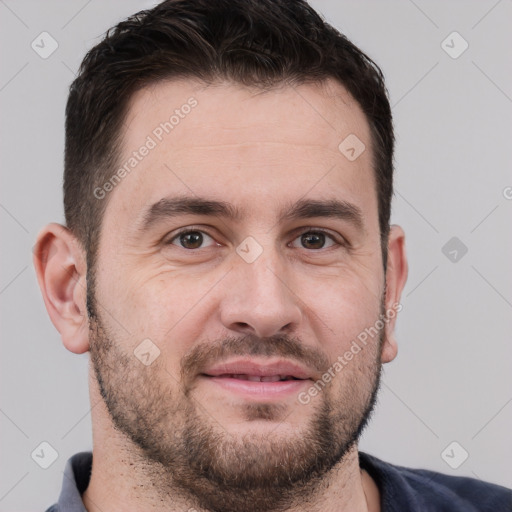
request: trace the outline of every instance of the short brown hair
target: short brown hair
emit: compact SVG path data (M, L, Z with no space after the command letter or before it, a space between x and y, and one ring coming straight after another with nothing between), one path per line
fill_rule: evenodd
M150 10L139 12L109 30L102 41L88 52L71 87L66 108L66 129L64 183L64 207L67 226L81 242L87 254L88 264L92 266L96 255L102 219L108 200L98 200L92 192L111 177L119 160L120 134L130 99L136 91L156 81L175 78L195 78L207 83L223 80L267 90L277 85L319 82L332 77L344 86L358 103L368 120L372 137L373 163L376 181L383 260L386 265L392 190L394 137L391 111L382 73L378 66L343 35L327 23L303 0L167 0Z

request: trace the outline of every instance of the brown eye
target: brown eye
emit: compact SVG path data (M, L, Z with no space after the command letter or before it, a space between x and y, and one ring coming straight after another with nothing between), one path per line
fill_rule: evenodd
M295 242L297 240L301 241L299 247L313 250L317 250L327 248L337 244L332 235L325 233L321 231L312 231L312 230L303 233L298 237L294 240L294 247L296 247ZM326 242L330 243L330 245L326 246Z
M175 236L169 243L175 245L177 245L185 249L193 250L194 249L199 249L207 239L213 240L210 236L205 233L201 231L195 230L194 231L190 230L191 231L185 231Z
M302 235L301 238L301 242L304 247L311 249L321 249L325 243L325 234L321 233L310 232Z

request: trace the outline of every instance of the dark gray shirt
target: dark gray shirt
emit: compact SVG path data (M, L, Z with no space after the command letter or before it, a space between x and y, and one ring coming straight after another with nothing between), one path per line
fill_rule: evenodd
M386 463L370 455L359 452L360 467L368 472L377 484L381 497L381 512L512 512L512 490L496 485L471 478L451 476L427 470L407 468ZM87 512L80 497L89 484L92 464L92 452L82 452L75 455L68 460L64 473L62 490L58 502L45 512Z

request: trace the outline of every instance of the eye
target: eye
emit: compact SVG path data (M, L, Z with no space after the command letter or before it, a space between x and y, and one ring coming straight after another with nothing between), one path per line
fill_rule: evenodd
M179 233L169 240L168 244L173 245L177 245L182 248L190 250L204 248L202 246L204 242L209 240L215 243L212 237L211 237L203 231L197 230L187 230ZM210 246L212 245L210 242Z
M319 229L309 229L299 235L291 244L292 247L301 247L306 249L315 250L328 249L336 245L340 246L344 245L342 241L337 241L334 235ZM196 250L219 245L212 237L202 230L196 229L188 229L180 232L173 236L167 243L169 245L176 245L181 248L189 250Z
M304 232L293 241L292 244L293 248L298 246L293 244L298 239L303 248L317 250L322 249L329 248L335 245L342 245L341 243L336 241L333 235L331 235L321 230L311 230ZM325 246L326 242L330 242L331 245Z

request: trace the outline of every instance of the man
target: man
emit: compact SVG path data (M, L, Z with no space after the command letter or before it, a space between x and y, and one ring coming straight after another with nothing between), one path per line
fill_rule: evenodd
M46 307L67 349L78 354L90 351L90 390L93 425L93 453L76 454L67 464L60 501L49 511L382 511L511 511L512 492L483 482L394 466L358 451L358 441L376 401L382 364L393 360L398 350L393 331L407 272L403 230L390 224L394 143L391 113L381 72L373 62L300 0L171 0L118 24L86 57L70 91L66 113L66 144L64 190L66 227L51 223L38 236L34 260Z

